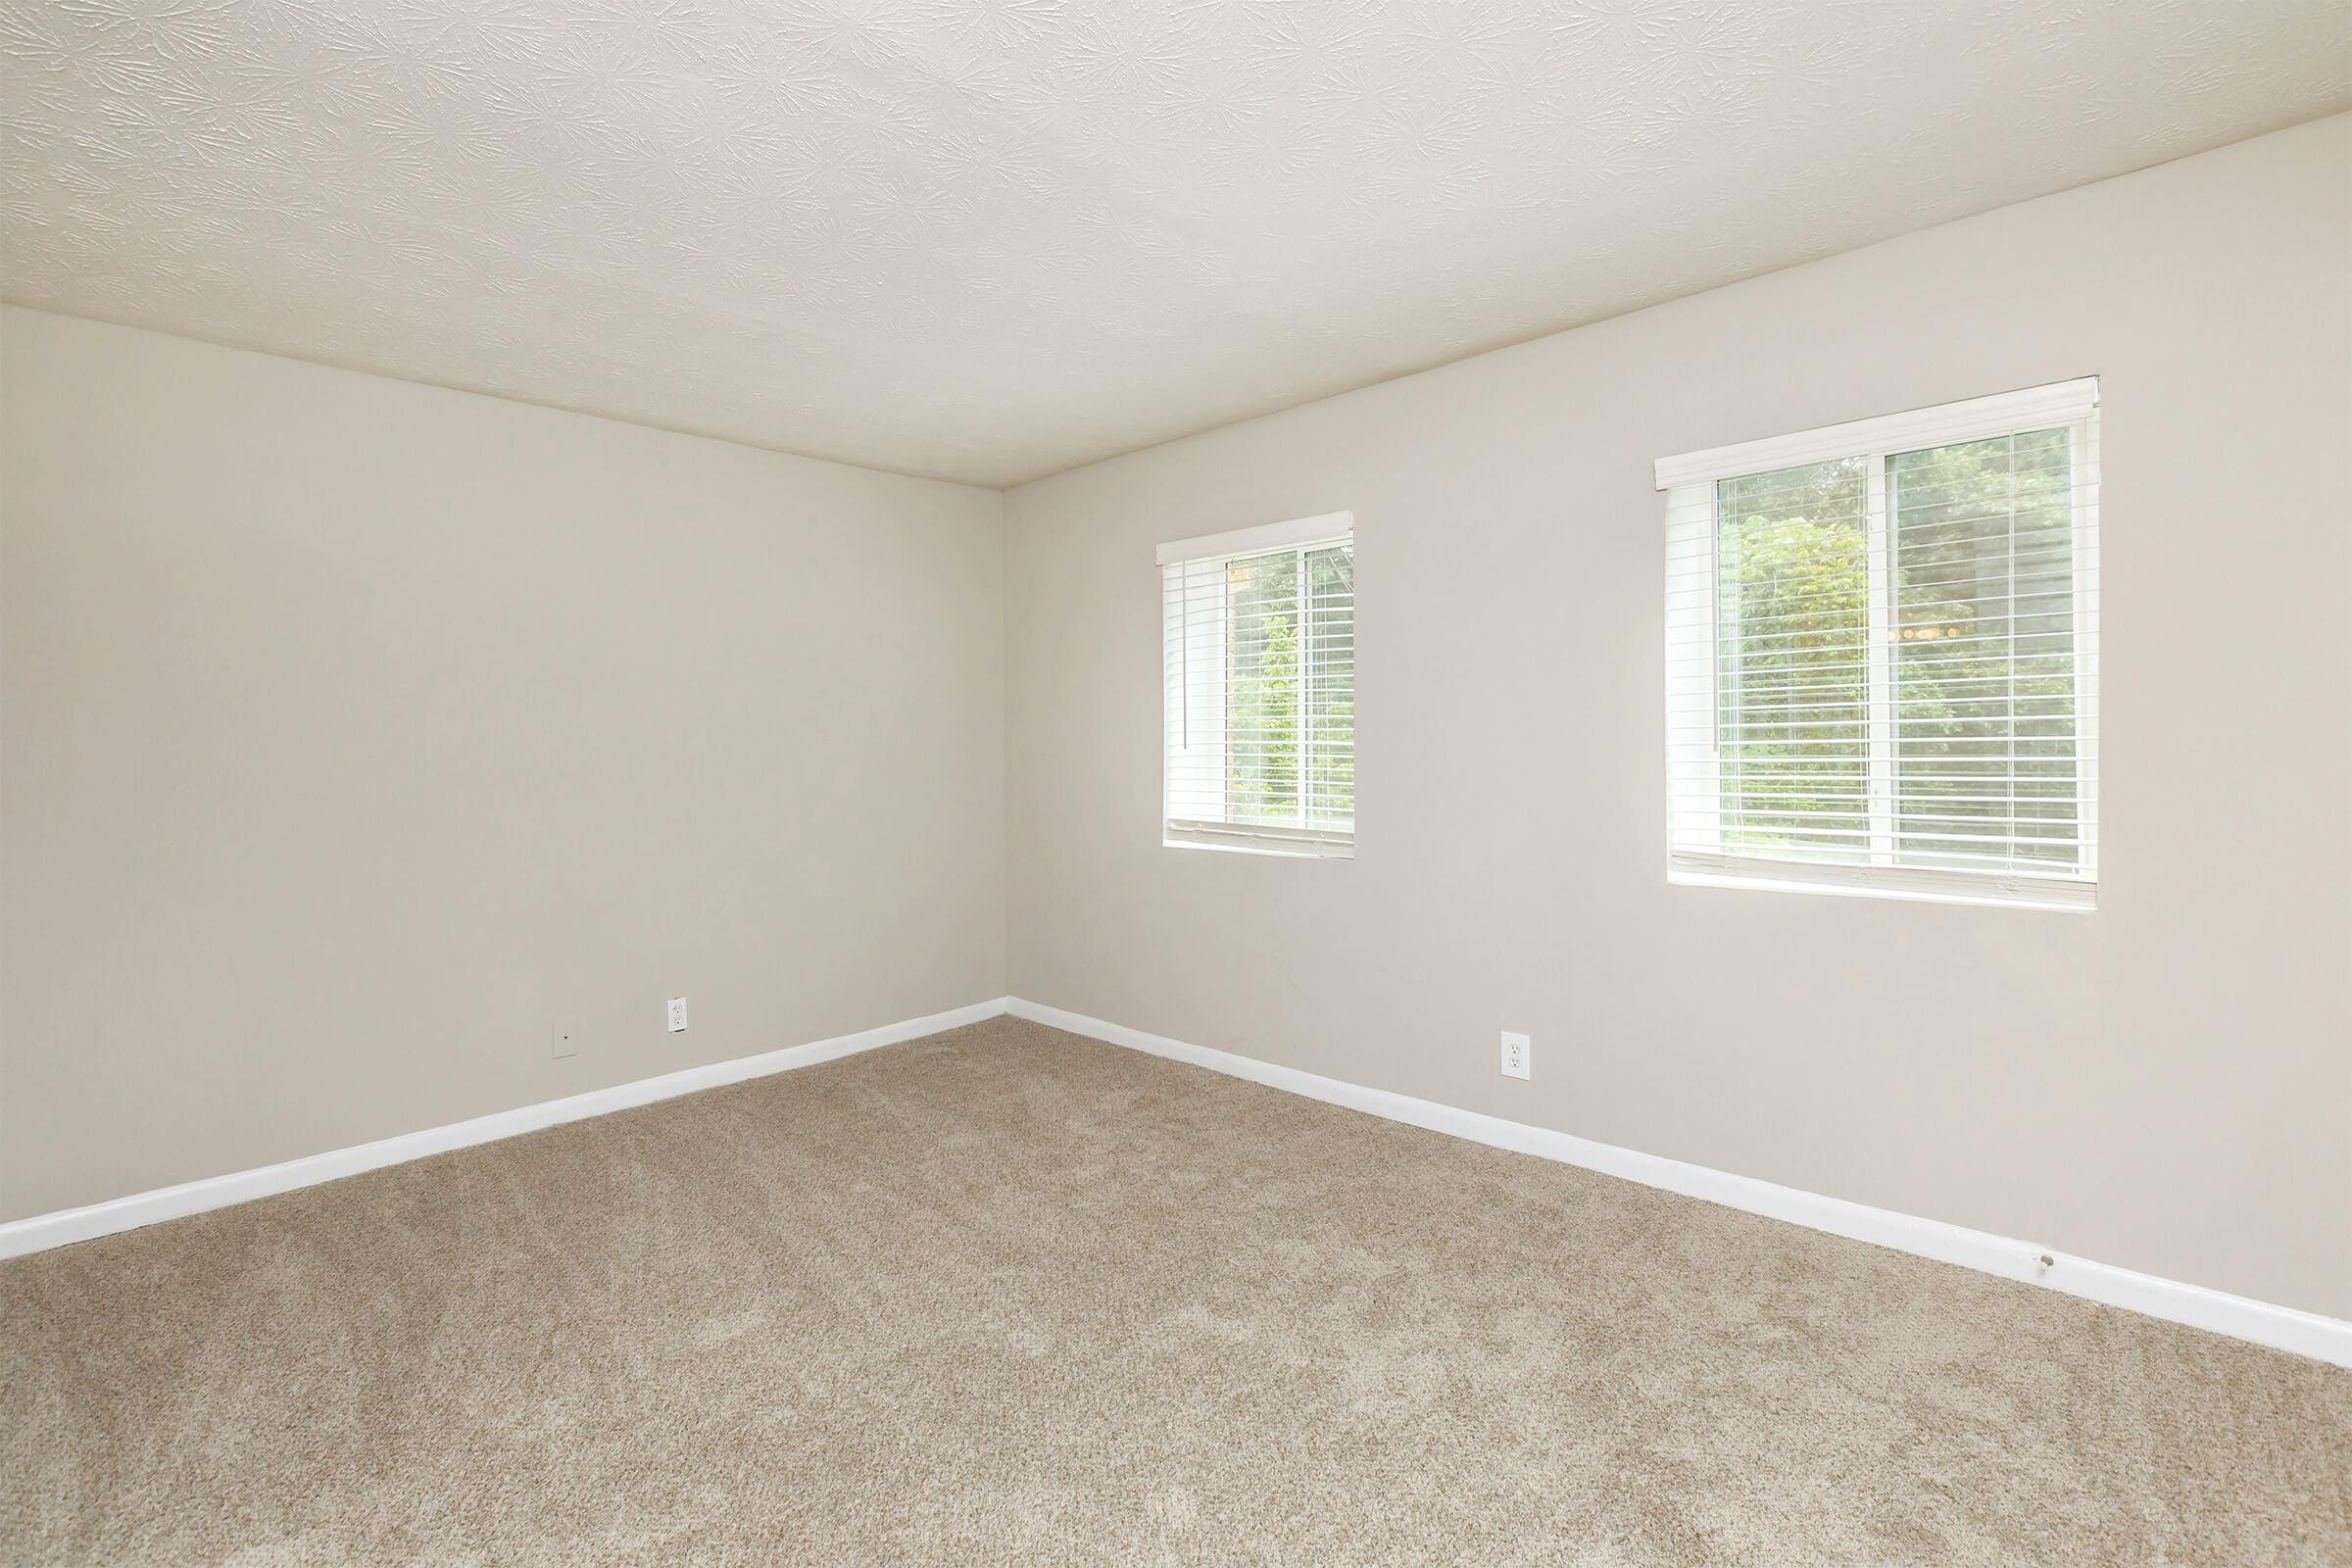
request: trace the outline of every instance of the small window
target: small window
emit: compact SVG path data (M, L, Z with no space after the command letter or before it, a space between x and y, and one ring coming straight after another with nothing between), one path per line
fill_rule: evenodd
M1667 648L1670 879L2089 909L2096 898L2097 383L2094 377L1668 460L1656 466L1668 494Z
M1305 856L1350 857L1354 837L1352 514L1342 513L1189 540L1161 547L1165 692L1164 844Z

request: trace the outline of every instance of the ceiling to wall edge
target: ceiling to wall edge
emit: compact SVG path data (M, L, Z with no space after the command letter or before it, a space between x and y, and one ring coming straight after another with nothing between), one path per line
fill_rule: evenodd
M1915 241L1921 237L2103 185L2137 178L2175 164L2221 154L2253 141L2339 119L2352 121L2352 103L2321 115L2284 121L2224 143L2161 159L2115 173L2079 180L2031 197L1999 203L1853 246L1830 248L1701 287L1673 291L1631 307L1566 322L1479 347L1404 370L1268 407L1247 415L1046 470L995 487L1006 493L1141 453L1176 445L1264 418L1443 371L1477 361L1702 298L1819 264Z
M1841 257L1854 256L2111 182L2135 178L2175 163L2219 154L2253 140L2352 115L2352 106L2265 127L2226 143L2163 159L2112 174L2081 180L2018 201L1996 204L1855 246L1826 249L1701 287L1672 291L1624 310L1560 322L1538 331L1492 342L1424 365L1303 397L1293 398L1195 428L995 484L907 468L887 467L831 455L620 416L600 410L380 370L324 357L260 349L204 334L106 317L68 312L17 298L0 282L0 306L173 337L218 348L610 422L891 477L1006 495L1025 487L1138 454L1178 444L1273 416L1344 398L1660 309Z
M503 404L614 423L626 427L719 444L772 456L876 474L885 477L1002 494L1015 486L993 486L935 473L888 467L680 426L633 418L594 409L370 368L321 356L290 354L247 345L209 335L103 316L71 312L17 298L0 288L0 307L172 338L227 351L499 402Z

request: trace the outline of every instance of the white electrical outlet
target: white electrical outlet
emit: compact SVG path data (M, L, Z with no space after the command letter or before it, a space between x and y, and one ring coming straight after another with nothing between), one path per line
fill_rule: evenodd
M688 1029L688 1004L685 998L674 998L667 1002L666 1027L669 1032L680 1032Z
M1500 1034L1500 1071L1504 1076L1525 1080L1530 1079L1532 1047L1529 1035L1505 1031Z
M571 1057L577 1054L577 1039L575 1031L564 1026L551 1026L551 1057L557 1060Z

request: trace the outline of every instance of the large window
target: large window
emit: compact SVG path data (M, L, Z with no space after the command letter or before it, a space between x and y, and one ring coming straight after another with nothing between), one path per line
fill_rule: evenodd
M2096 891L2097 380L2085 379L1667 460L1657 466L1668 499L1669 876L1678 881L1758 884L2088 909Z
M1165 710L1164 843L1298 855L1350 856L1354 837L1352 515L1337 514L1178 542L1158 551L1163 582Z

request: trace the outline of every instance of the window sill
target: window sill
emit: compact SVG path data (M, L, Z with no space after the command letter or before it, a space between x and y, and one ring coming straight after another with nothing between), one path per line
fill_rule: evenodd
M1352 835L1329 833L1268 831L1224 824L1169 822L1163 826L1162 848L1263 856L1286 858L1314 859L1352 859L1353 854Z
M2075 914L2096 913L2096 883L2027 878L2001 879L1980 878L1970 874L1855 866L1821 866L1726 858L1718 860L1671 859L1667 873L1670 884L1972 906L2013 907Z

